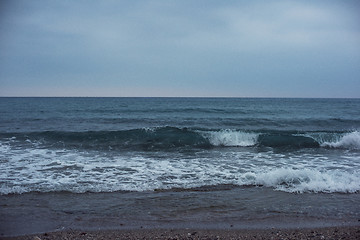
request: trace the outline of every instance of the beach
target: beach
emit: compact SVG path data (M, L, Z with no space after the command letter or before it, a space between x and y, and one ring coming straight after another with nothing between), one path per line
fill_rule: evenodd
M0 196L1 207L0 232L2 239L30 239L34 240L45 239L359 239L360 227L357 210L358 194L353 194L349 196L342 194L307 194L279 193L267 188L250 189L229 186L215 189L195 189L184 191L166 191L146 192L86 193L82 194L66 193L32 193ZM274 198L278 200L274 205Z
M356 240L360 238L360 226L355 226L353 227L341 227L319 228L303 228L281 229L259 229L255 230L239 229L214 230L194 229L154 229L120 230L96 231L63 231L12 237L3 238L1 239L24 240L38 240L75 239L82 239L86 240L95 239L162 239L166 240L173 239L251 239L305 239L333 239Z

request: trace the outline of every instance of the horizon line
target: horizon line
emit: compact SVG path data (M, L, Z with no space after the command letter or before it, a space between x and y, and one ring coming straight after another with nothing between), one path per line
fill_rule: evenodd
M271 96L273 97L259 96L0 96L0 98L253 98L266 99L264 98L273 99L360 99L360 97L277 97Z

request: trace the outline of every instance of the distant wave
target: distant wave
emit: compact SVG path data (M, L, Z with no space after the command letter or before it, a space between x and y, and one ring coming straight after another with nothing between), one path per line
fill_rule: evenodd
M99 131L77 132L53 131L22 133L0 133L0 139L13 139L13 141L32 143L45 146L45 147L93 149L108 150L143 150L147 151L156 150L170 150L178 148L198 148L227 147L262 147L285 148L314 148L323 147L327 148L360 149L360 135L359 131L341 133L335 132L327 132L323 133L315 132L304 133L275 131L249 131L226 129L215 130L205 129L196 129L169 127L158 127L154 128L147 128L118 131Z

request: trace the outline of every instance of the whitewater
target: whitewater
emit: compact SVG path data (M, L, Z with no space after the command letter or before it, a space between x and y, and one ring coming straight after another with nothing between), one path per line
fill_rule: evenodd
M53 142L46 144L36 141L24 140L28 147L23 149L16 147L25 143L19 143L15 137L10 138L7 142L3 141L0 146L0 151L7 160L0 172L0 179L13 179L1 185L1 194L20 193L35 191L42 192L63 191L80 192L149 191L164 189L181 188L186 189L210 185L259 186L271 187L276 190L290 192L333 192L354 193L360 191L360 162L358 152L358 142L354 142L359 136L358 132L347 133L336 142L318 142L319 148L315 155L313 147L299 149L296 144L289 149L288 144L276 144L280 152L275 152L267 146L257 146L259 134L226 130L221 131L199 132L200 136L204 136L211 145L194 142L178 144L178 146L167 142L166 149L157 142L154 147L140 148L140 152L132 152L115 151L111 148L104 151L98 146L92 143L86 146L74 148L75 142L71 144L71 148L48 148L49 144L53 146ZM332 157L335 147L348 151L337 158ZM194 145L196 150L190 157L184 151L194 151ZM164 153L154 153L160 149ZM155 129L145 131L150 131L155 134Z
M101 122L107 119L105 112L92 114L84 120L90 123L87 130L74 128L53 131L53 121L58 121L51 114L42 120L38 115L34 122L47 121L47 128L40 127L34 131L27 127L8 128L0 134L1 167L0 172L0 194L15 194L31 192L58 192L67 191L75 193L130 191L153 191L169 189L190 189L207 186L221 186L225 185L238 186L268 187L276 191L303 193L358 193L360 189L360 132L352 129L339 130L331 125L310 130L304 127L294 130L299 120L289 124L289 113L284 115L282 120L290 126L285 130L277 128L265 129L260 120L258 129L210 128L206 125L185 127L179 126L178 111L163 108L152 112L161 122L164 118L163 113L174 113L173 126L160 126L118 129L121 124L111 122L117 129L109 131ZM205 109L198 108L193 114L203 111L209 122L215 114L219 120L218 111L210 111L207 104ZM126 109L125 113L135 118L128 123L148 120L138 116L140 110L132 112ZM83 115L62 119L67 127L66 119L70 122L80 120L79 125L83 124ZM97 130L92 127L92 121L101 118ZM277 115L277 125L284 124ZM185 111L189 113L189 107L181 106ZM220 113L226 120L226 114ZM304 121L305 126L309 120Z

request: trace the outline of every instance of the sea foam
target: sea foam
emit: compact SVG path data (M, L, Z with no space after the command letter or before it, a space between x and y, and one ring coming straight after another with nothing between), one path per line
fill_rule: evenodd
M324 147L337 148L356 149L360 149L360 133L357 131L353 131L355 132L348 133L341 137L338 141L332 142L327 141L322 143L321 146Z
M359 173L353 173L337 170L332 170L322 171L315 169L304 169L282 168L275 169L256 173L246 173L242 179L242 184L256 185L260 185L273 188L280 191L301 193L308 192L319 192L330 193L334 192L353 193L360 191L360 177Z
M209 140L210 144L214 145L215 146L241 147L245 147L254 146L257 142L257 140L259 136L259 134L233 130L220 130L222 131L207 132L203 133L203 136Z
M260 151L249 151L245 148L214 148L193 152L191 157L180 151L157 152L156 156L151 152L132 152L102 151L90 149L44 148L35 143L29 143L25 147L18 147L18 140L0 141L0 194L35 192L69 191L78 193L87 192L145 191L176 188L187 189L205 186L212 186L228 184L242 186L265 186L279 191L300 193L309 192L323 192L358 193L360 189L360 159L357 151L341 151L341 155L332 156L334 151L321 151L316 154L312 151L273 151L268 148L266 152ZM232 130L210 131L198 132L214 145L219 146L245 146L257 144L258 134ZM338 142L347 141L359 135L355 133L344 135Z

